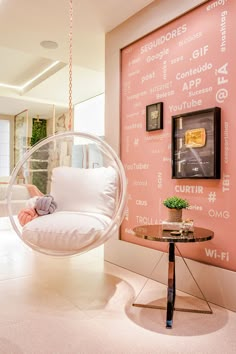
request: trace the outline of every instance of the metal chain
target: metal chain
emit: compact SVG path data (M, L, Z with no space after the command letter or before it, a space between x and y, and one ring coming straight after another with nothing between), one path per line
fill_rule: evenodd
M72 48L72 38L73 20L73 0L69 0L69 22L70 20L69 29L69 127L70 131L72 128L73 116L73 112L72 93Z

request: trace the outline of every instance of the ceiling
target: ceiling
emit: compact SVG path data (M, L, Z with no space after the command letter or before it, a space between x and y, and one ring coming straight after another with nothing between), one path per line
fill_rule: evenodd
M37 116L44 118L52 117L53 105L55 105L56 115L68 109L68 101L69 71L68 67L69 57L69 8L70 0L0 0L0 54L1 62L0 69L0 114L6 114L15 115L28 108L30 117ZM73 0L73 48L72 52L73 64L73 104L77 103L104 92L105 80L104 76L105 58L105 34L152 2L154 0ZM45 40L54 41L58 43L57 49L45 49L39 44ZM53 64L55 66L30 83L28 81ZM11 85L11 87L6 87L1 84Z

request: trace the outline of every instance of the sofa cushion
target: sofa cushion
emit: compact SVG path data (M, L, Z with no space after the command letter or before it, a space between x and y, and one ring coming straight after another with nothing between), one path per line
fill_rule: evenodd
M117 174L113 167L105 167L90 169L67 167L58 167L53 169L52 175L51 192L58 206L58 211L68 211L85 212L102 214L111 217L113 216L116 202L117 184Z
M76 252L92 244L94 246L99 242L103 235L105 230L112 220L105 215L95 214L61 211L39 217L26 224L22 230L22 239L28 244L34 248L41 248L45 250L60 252Z

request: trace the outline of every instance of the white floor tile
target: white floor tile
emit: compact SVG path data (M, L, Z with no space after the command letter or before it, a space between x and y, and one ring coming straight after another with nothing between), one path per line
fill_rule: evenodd
M173 329L165 329L165 310L161 310L132 307L134 301L143 303L165 305L166 299L166 286L152 281L147 282L144 277L112 264L103 261L103 248L98 249L76 257L55 258L36 254L25 246L8 226L6 222L0 223L0 354L163 354L173 353L202 354L230 354L236 352L236 314L212 304L213 314L208 315L175 311ZM177 292L176 306L199 307L201 304L198 299L190 297L184 293Z

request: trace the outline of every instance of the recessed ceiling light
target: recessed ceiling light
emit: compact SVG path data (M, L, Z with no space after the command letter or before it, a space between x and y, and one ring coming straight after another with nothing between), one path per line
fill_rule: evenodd
M43 48L50 49L56 49L58 47L58 43L53 41L45 40L46 41L42 41L40 44Z

